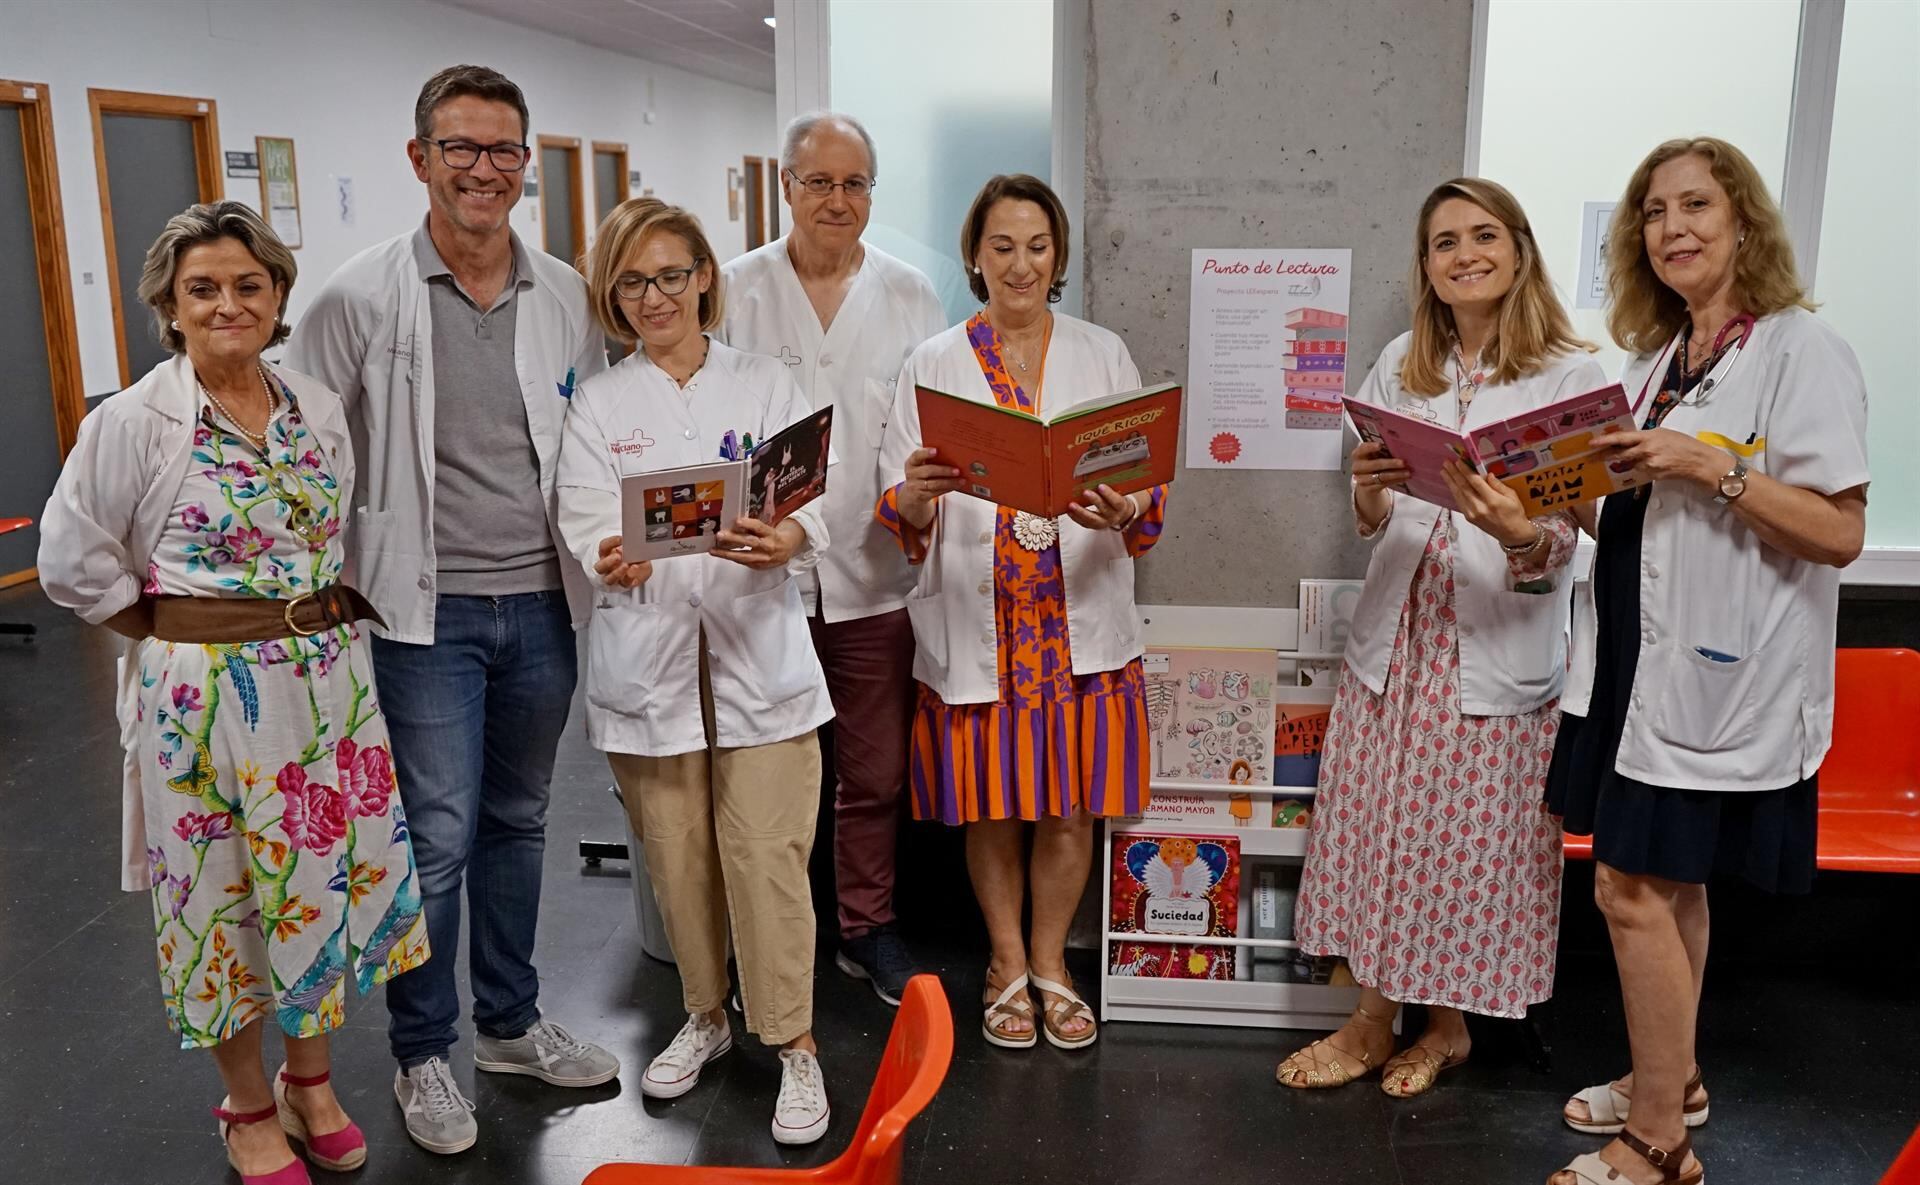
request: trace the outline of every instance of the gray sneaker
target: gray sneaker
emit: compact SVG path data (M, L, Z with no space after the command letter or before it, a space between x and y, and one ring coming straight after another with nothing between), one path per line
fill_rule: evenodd
M591 1087L611 1081L619 1074L619 1060L600 1046L578 1040L559 1025L543 1018L537 1020L520 1038L494 1039L481 1035L476 1037L475 1064L477 1070L533 1076L551 1085L567 1087Z
M402 1109L407 1133L416 1144L433 1153L452 1154L471 1148L477 1139L477 1123L473 1115L474 1104L463 1096L446 1059L433 1058L408 1070L397 1070L394 1083L395 1096Z

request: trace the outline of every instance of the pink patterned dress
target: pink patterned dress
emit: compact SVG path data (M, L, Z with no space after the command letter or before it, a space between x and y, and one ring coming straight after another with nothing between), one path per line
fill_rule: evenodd
M1484 1015L1516 1017L1551 995L1556 959L1562 861L1560 828L1543 807L1541 790L1559 722L1558 700L1517 716L1469 716L1461 711L1454 586L1456 539L1471 527L1442 511L1417 568L1398 622L1384 694L1374 695L1349 666L1343 669L1325 745L1294 932L1306 954L1344 956L1356 980L1398 1002L1449 1007ZM1536 520L1550 532L1553 546L1544 565L1528 570L1511 565L1515 579L1536 578L1569 562L1576 528L1565 515Z

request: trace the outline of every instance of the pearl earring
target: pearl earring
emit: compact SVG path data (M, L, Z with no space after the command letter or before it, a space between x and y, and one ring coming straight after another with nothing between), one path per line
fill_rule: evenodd
M179 331L179 322L176 320L172 320L170 324L171 329L175 331Z

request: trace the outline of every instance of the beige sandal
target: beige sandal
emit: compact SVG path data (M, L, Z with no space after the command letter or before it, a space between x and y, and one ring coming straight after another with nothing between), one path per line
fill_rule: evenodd
M999 992L997 996L986 1008L983 1020L983 1035L986 1041L998 1047L1012 1049L1028 1049L1037 1045L1038 1035L1033 1024L1033 1007L1028 995L1029 977L1023 973ZM1010 1033L1006 1031L1010 1023L1024 1020L1028 1026L1026 1033ZM989 978L988 991L992 987Z
M1563 1120L1570 1128L1586 1134L1615 1135L1625 1130L1630 1114L1631 1097L1621 1093L1609 1082L1587 1088L1573 1095L1563 1109ZM1696 1067L1683 1092L1683 1121L1688 1129L1704 1126L1710 1116L1710 1100L1705 1098L1693 1102L1693 1096L1703 1089L1702 1072ZM1576 1101L1586 1104L1589 1117L1584 1121L1577 1119L1566 1108Z
M1070 1050L1084 1048L1093 1044L1098 1039L1098 1026L1092 1009L1071 987L1036 975L1032 977L1032 986L1055 999L1045 1005L1042 1018L1047 1041L1058 1048ZM1067 1022L1083 1018L1088 1027L1078 1034L1071 1034L1064 1029Z
M1406 1099L1416 1097L1430 1090L1444 1071L1460 1066L1466 1062L1466 1056L1456 1056L1451 1046L1443 1054L1429 1047L1416 1044L1384 1063L1382 1069L1381 1091L1391 1097Z
M1692 1172L1683 1172L1682 1168L1691 1153L1690 1137L1684 1137L1673 1150L1660 1149L1623 1130L1618 1137L1619 1141L1661 1172L1661 1185L1705 1185L1704 1168L1696 1161ZM1547 1181L1547 1185L1615 1185L1625 1179L1623 1174L1595 1153L1579 1156ZM1574 1179L1570 1182L1563 1179L1569 1174Z

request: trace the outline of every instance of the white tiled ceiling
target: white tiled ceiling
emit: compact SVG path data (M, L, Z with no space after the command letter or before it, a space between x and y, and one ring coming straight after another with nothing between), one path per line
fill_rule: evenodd
M774 89L774 29L764 22L773 14L773 0L445 0L456 6L519 25L769 93Z

